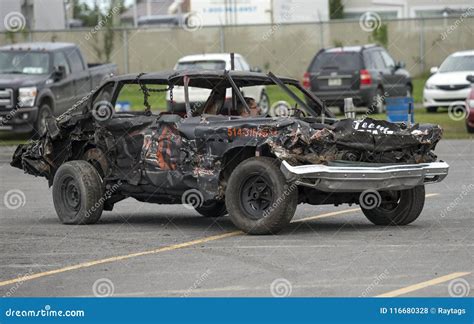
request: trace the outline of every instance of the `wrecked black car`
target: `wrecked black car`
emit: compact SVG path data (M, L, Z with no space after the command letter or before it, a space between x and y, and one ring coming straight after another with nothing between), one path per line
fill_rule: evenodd
M438 125L396 124L370 118L338 120L317 97L308 92L295 80L262 73L231 71L176 71L121 76L110 79L97 90L59 117L47 119L45 134L37 141L18 146L10 164L33 175L46 177L52 187L55 210L64 224L96 224L104 210L111 210L117 202L130 197L142 202L165 204L185 204L206 217L218 217L228 214L235 225L246 233L259 234L277 233L291 221L298 204L359 204L363 212L372 223L380 225L405 225L414 221L421 213L425 198L424 184L439 182L447 176L449 166L444 162L438 162L434 150L442 135L442 130ZM275 111L260 111L252 98L245 97L246 87L259 86L275 87L285 104ZM186 100L186 112L163 111L155 113L162 103L153 97L167 94L171 100L178 91L182 91ZM130 93L131 86L142 100L134 103L142 110L119 112L115 108L123 93ZM189 97L195 88L207 89L210 97L204 102L190 106Z

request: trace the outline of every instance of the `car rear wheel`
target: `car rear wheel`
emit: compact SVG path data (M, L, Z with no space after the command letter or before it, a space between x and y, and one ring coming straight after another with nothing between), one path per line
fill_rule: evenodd
M226 206L224 201L212 200L213 201L208 201L204 202L201 206L197 207L195 207L195 210L203 216L206 217L221 217L226 215L227 213Z
M474 133L474 127L473 127L466 123L467 132L470 133Z
M436 113L438 109L438 107L427 107L427 112L430 113Z
M52 116L52 111L49 105L47 104L42 104L39 109L38 112L37 118L34 124L33 135L34 138L38 138L42 136L46 131L46 119L51 116Z
M369 221L376 225L399 225L406 225L411 223L416 220L421 213L424 205L425 197L425 190L424 186L418 186L414 188L406 190L382 192L379 193L381 199L375 208L364 208L361 201L361 209Z
M296 186L289 185L286 181L278 166L279 162L274 159L266 157L254 157L244 161L237 166L232 173L227 184L226 195L226 205L232 222L240 229L249 234L275 234L282 230L291 220L294 215L297 206L298 198L298 190Z
M95 168L89 163L85 161L71 161L61 165L55 175L53 183L53 200L56 212L62 223L67 224L95 224L99 219L103 210L103 202L104 190L103 183L99 174Z

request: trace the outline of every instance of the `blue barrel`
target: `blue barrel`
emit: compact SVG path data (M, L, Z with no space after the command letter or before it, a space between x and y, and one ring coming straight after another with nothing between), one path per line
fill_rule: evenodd
M385 99L386 105L387 120L390 122L403 122L407 123L409 110L411 114L411 123L414 123L414 101L412 97L391 97Z

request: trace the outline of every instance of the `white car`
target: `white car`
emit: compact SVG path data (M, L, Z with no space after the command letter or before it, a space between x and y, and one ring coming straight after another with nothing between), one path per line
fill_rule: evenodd
M423 94L423 103L429 112L436 112L438 107L446 107L462 105L470 92L471 86L465 77L474 74L474 50L457 52L452 54L446 58L439 68L435 67L431 68L432 75L425 83Z
M174 69L179 71L200 69L209 70L231 70L231 58L230 53L217 53L215 54L207 54L186 56L179 59ZM269 111L270 102L264 86L253 86L241 88L244 97L249 97L254 98L262 111ZM170 112L172 108L176 112L185 110L184 88L178 86L173 88L173 105L171 105L170 92L167 93L167 107ZM192 108L198 105L202 105L209 97L211 90L189 87L189 100ZM244 57L236 53L234 55L234 69L242 71L251 71L252 70ZM227 89L226 98L226 105L231 103L232 94L230 89Z

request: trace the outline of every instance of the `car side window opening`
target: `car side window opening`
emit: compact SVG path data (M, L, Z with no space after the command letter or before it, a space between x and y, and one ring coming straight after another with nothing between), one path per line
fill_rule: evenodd
M144 103L144 94L139 84L133 83L124 83L120 89L116 101L115 106L117 111L129 110L134 111L144 111L146 107ZM168 85L156 84L148 84L144 83L143 85L149 90L148 102L151 108L152 112L159 112L166 111L166 94L168 89Z
M385 63L379 51L374 51L370 53L372 63L374 68L378 70L381 70L386 68Z
M390 68L394 68L395 66L395 61L391 58L389 54L384 51L381 51L380 53L384 61L386 66Z
M70 50L67 54L67 57L70 63L71 71L74 73L80 72L84 70L84 65L81 57L77 49L72 49L74 50Z
M64 53L65 52L55 52L54 54L53 61L53 65L54 69L56 69L60 66L64 66L66 75L69 75L71 72L69 64Z

